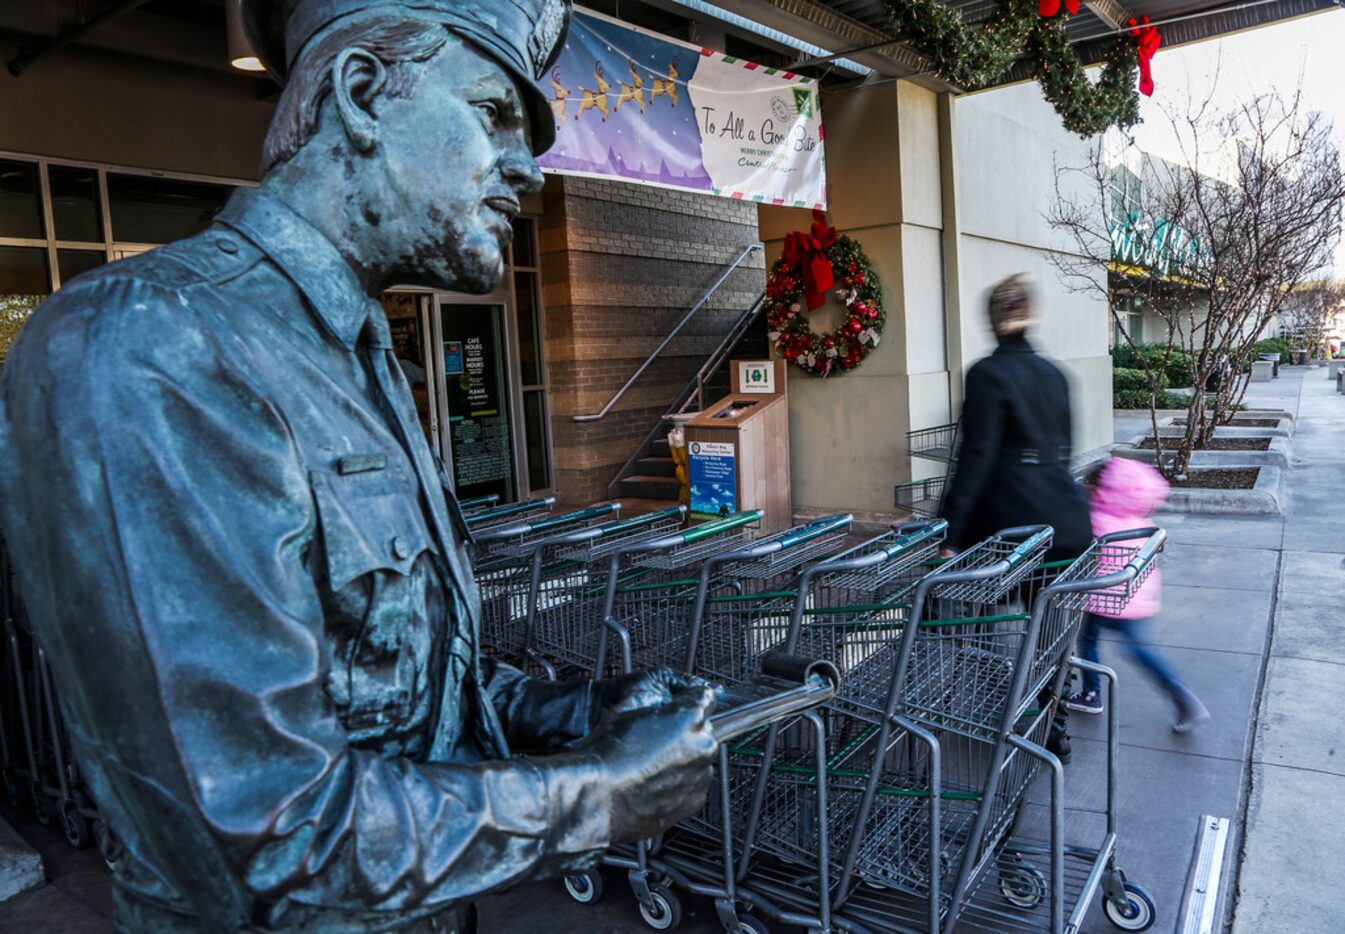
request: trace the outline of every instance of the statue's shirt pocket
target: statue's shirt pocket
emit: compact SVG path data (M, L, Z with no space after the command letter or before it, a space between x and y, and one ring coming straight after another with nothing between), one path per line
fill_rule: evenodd
M407 469L380 466L357 472L312 472L311 477L323 547L325 634L331 666L327 687L349 731L378 731L406 727L425 690L430 656L435 637L428 609L428 588L433 585L434 570L427 553L437 551L420 505L418 487Z

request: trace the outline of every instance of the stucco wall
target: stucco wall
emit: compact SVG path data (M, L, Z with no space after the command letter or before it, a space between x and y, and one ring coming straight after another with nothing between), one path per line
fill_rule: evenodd
M1055 201L1057 181L1069 199L1081 202L1090 195L1082 178L1057 170L1085 163L1087 142L1065 130L1053 109L1044 100L1035 83L959 98L954 105L955 166L958 194L962 310L961 333L967 366L994 348L983 310L990 287L1005 276L1023 272L1035 284L1041 321L1032 332L1040 350L1058 361L1072 380L1076 452L1088 451L1112 442L1110 359L1107 354L1110 314L1100 294L1068 291L1050 260L1051 253L1065 249L1065 236L1051 230L1044 216Z

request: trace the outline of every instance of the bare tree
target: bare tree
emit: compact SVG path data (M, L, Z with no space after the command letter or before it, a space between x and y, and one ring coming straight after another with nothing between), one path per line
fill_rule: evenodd
M1289 298L1305 282L1328 266L1340 234L1345 181L1330 119L1305 108L1298 93L1286 98L1273 91L1223 113L1216 113L1209 99L1166 114L1183 152L1177 163L1125 150L1114 138L1098 141L1086 165L1057 172L1057 203L1047 215L1052 226L1065 234L1070 248L1053 256L1066 285L1075 290L1105 290L1122 338L1135 345L1122 299L1133 295L1162 325L1159 355L1142 363L1150 376L1150 414L1161 467L1172 477L1186 474L1192 452L1208 445L1216 427L1229 421L1245 395L1247 382L1241 376L1249 367L1257 338L1283 311ZM1180 438L1160 438L1156 401L1161 373L1178 352L1188 356L1194 388Z
M1307 350L1310 357L1325 356L1327 330L1332 320L1345 306L1345 283L1325 280L1304 283L1287 296L1279 318L1281 332L1295 344Z
M0 295L0 367L3 367L11 345L34 308L46 297L44 296L10 294L12 295Z

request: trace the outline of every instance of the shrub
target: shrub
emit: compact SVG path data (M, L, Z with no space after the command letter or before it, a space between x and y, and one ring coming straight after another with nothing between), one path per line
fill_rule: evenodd
M1113 386L1114 392L1125 391L1141 391L1147 394L1150 388L1150 376L1143 369L1123 368L1115 368L1113 372ZM1155 373L1157 384L1154 388L1160 391L1167 389L1170 384L1165 373L1159 372Z
M1113 366L1117 368L1163 370L1170 386L1184 387L1193 386L1194 355L1174 348L1168 356L1164 367L1165 345L1151 344L1142 344L1132 347L1127 344L1120 344L1113 349Z
M1257 342L1254 346L1254 358L1258 357L1260 353L1277 353L1281 354L1281 362L1287 361L1289 356L1290 348L1289 342L1283 338L1270 338Z

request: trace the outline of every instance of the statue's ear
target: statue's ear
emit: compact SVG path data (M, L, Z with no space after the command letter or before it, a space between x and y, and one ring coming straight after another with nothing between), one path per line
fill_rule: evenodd
M378 57L362 48L349 48L342 51L331 65L332 94L348 137L356 149L363 152L371 151L378 142L378 127L373 102L386 83L387 68Z

